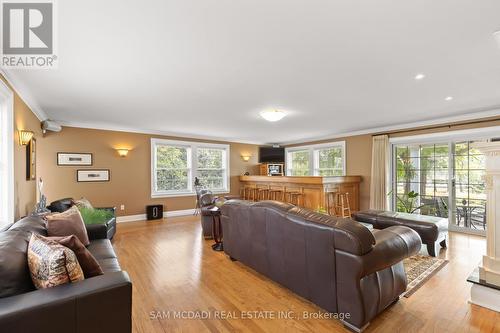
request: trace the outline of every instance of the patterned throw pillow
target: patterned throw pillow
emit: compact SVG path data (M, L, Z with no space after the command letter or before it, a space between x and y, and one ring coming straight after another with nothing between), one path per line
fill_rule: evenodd
M82 243L86 246L90 243L84 222L78 208L74 206L62 213L56 213L48 215L45 218L47 222L47 230L48 236L68 236L73 235L77 236Z
M47 239L46 237L32 233L28 247L28 264L32 281L37 289L47 288L69 283L77 282L84 280L84 275L82 270L73 251L55 241Z
M74 206L75 204L78 208L82 208L93 209L93 207L89 200L85 198L80 198L82 199L76 200L74 202Z

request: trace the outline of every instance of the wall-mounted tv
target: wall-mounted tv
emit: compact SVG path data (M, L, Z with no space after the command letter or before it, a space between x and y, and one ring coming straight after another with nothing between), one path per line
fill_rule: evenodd
M285 149L283 148L265 147L260 147L259 150L259 163L270 163L275 162L284 163L285 161Z

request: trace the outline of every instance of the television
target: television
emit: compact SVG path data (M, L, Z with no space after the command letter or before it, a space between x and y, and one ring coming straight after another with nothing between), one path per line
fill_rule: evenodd
M272 162L284 163L285 161L285 149L283 148L265 147L260 147L259 150L259 163L274 163Z

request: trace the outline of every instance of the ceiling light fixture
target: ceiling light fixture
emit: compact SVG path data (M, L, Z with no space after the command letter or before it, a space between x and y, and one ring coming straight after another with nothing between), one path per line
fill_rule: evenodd
M500 46L500 31L497 31L493 33L493 36L499 46Z
M415 75L414 79L417 80L421 80L425 78L425 75L420 73L416 75Z
M286 114L282 111L274 109L270 110L267 110L260 112L261 117L270 122L275 122L280 120L286 116Z
M445 101L449 101L453 100L453 97L451 96L447 96L445 99Z

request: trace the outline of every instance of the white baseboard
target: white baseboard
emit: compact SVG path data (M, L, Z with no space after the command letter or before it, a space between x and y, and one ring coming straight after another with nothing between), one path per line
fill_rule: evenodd
M471 288L471 297L469 301L470 303L478 305L492 310L500 313L500 290L495 289L477 284L473 284Z
M117 219L117 223L121 223L137 221L145 221L147 218L146 214L138 214L136 215L118 216ZM187 209L187 210L165 211L163 214L163 218L174 217L193 215L195 211L195 209Z

